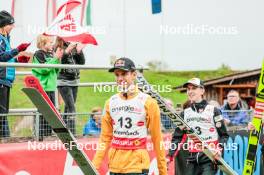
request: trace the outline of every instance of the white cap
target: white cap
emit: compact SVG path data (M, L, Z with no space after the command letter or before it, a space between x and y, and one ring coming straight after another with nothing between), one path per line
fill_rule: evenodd
M191 84L198 87L202 87L203 89L204 85L203 81L202 81L198 78L193 78L189 80L184 84L183 83L183 87L187 87L188 84Z

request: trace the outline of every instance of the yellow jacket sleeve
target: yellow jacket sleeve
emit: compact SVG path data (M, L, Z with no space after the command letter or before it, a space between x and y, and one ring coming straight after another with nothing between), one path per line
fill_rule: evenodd
M146 114L147 120L147 126L149 130L153 144L157 159L158 166L159 172L160 175L167 175L167 168L165 156L165 151L164 146L162 142L163 142L161 130L160 112L159 107L156 101L150 97L149 97L146 102L145 106L147 115Z
M104 114L104 115L102 118L100 139L99 140L99 146L96 152L95 156L92 161L97 170L98 169L99 169L104 159L105 155L108 150L111 143L112 138L113 134L112 120L110 115L109 108L109 101L107 101L105 105Z

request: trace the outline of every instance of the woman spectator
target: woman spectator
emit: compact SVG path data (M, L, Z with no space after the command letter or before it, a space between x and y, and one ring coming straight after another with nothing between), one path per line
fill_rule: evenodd
M77 97L78 88L78 84L80 79L80 73L79 69L70 69L66 68L68 69L61 69L58 76L58 88L59 92L61 95L65 104L64 110L65 116L64 114L63 118L67 126L74 135L76 133L75 128L75 115L67 115L67 113L76 113L76 109L75 104ZM85 64L85 59L82 50L85 46L84 44L78 43L79 44L66 42L63 39L58 37L56 41L56 47L59 47L64 49L64 53L61 60L61 64L67 64L74 65L76 64L81 65Z

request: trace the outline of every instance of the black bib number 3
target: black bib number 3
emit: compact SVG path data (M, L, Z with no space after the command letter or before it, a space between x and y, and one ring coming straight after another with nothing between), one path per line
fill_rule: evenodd
M198 135L201 135L202 132L200 127L198 125L197 127L196 125L195 130Z
M121 128L126 127L124 128L130 129L132 126L132 119L128 117L124 118L125 117L120 117L118 120L118 121L120 124Z

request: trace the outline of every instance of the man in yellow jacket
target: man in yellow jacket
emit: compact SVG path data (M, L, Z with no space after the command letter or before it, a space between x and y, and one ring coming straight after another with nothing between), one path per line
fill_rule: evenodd
M135 70L136 70L134 62L127 58L120 58L115 62L114 67L109 70L109 72L114 72L120 92L114 95L106 102L105 106L104 115L102 119L101 129L102 129L99 141L99 145L103 145L103 149L98 149L94 158L93 162L96 168L99 169L105 156L106 152L108 152L109 166L110 175L147 175L150 164L150 159L146 148L147 136L148 130L150 134L156 154L159 172L160 175L167 175L167 170L165 156L165 151L162 142L162 138L160 122L160 111L157 102L148 95L138 90L137 86L135 84L135 80L137 75Z

